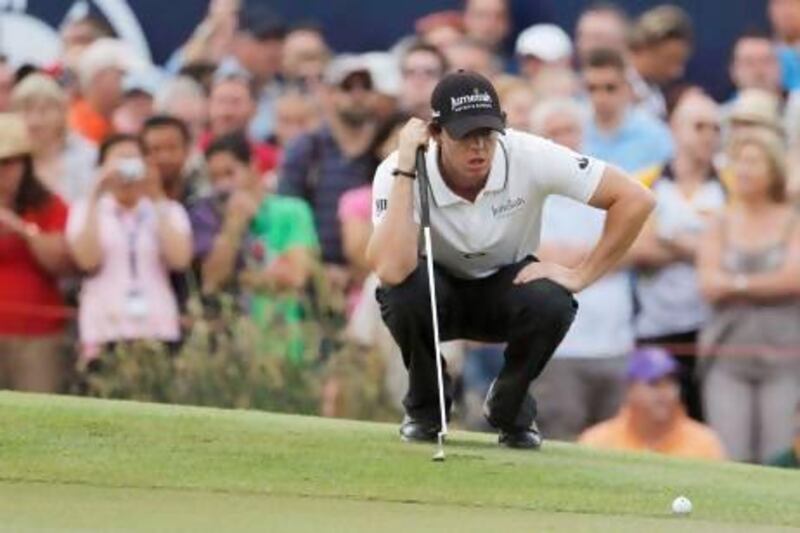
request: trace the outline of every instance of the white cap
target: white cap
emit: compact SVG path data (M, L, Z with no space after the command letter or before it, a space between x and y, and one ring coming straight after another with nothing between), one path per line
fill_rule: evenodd
M339 54L327 66L324 77L326 83L330 85L338 86L350 75L357 72L367 72L371 76L372 74L369 66L362 55L356 54Z
M372 52L361 55L362 59L368 67L375 91L379 93L392 97L396 97L400 95L401 85L400 66L396 56L388 52Z
M522 31L517 38L515 50L518 56L534 56L546 62L554 62L572 57L573 47L570 37L560 27L553 24L536 24Z
M143 69L149 64L123 40L110 38L100 38L87 47L81 55L78 66L78 72L81 85L86 86L100 71L110 68L117 68L127 73Z

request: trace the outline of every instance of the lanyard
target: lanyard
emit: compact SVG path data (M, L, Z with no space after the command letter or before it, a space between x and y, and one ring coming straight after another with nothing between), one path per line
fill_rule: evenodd
M137 206L134 222L132 228L127 231L128 259L129 276L132 285L137 285L139 274L138 251L136 246L141 229L146 217L146 213L141 210ZM119 210L116 212L121 226L125 226L123 217Z

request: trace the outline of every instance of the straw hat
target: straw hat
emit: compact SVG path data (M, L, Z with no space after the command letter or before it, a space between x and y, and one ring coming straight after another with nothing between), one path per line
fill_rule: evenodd
M760 89L748 89L741 92L734 102L729 118L732 123L743 122L766 127L781 135L783 134L783 129L780 118L780 104L778 98L771 93Z
M26 123L20 115L12 113L0 113L0 159L6 159L26 155L31 153L32 147Z

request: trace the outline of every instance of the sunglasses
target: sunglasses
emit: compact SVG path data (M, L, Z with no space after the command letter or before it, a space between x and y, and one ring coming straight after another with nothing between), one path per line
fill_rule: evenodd
M373 85L371 77L366 74L355 74L347 77L340 85L340 89L345 92L351 92L357 89L361 89L365 91L373 91Z
M587 84L587 91L592 94L600 92L604 92L608 94L613 94L620 90L621 84L607 83L605 84Z

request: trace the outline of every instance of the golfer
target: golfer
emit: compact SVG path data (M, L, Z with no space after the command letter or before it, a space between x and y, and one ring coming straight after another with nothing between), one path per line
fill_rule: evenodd
M536 406L527 389L545 367L573 320L578 306L573 296L612 269L633 242L655 205L651 193L618 169L533 135L507 129L496 91L486 77L461 70L442 79L432 94L433 119L429 124L413 117L399 133L399 148L377 168L373 186L373 232L366 256L382 283L377 293L383 319L399 346L409 375L409 388L403 402L406 414L399 433L406 441L435 441L440 427L437 379L428 279L424 261L420 261L419 193L416 184L415 156L419 147L426 147L425 161L430 183L430 215L440 336L442 340L465 339L506 344L504 367L490 389L483 409L489 423L499 431L499 443L508 447L538 449L542 441L535 423ZM600 242L575 269L538 261L534 255L539 243L543 204L549 194L562 195L607 211L606 223ZM445 376L445 406L449 415L452 397L450 379Z

